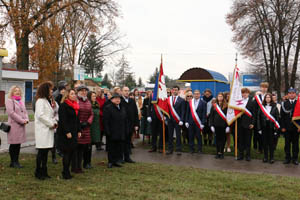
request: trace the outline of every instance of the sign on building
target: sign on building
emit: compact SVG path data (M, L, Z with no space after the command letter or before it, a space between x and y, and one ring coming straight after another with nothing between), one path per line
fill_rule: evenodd
M84 68L78 65L77 64L74 68L74 80L84 80L85 71Z

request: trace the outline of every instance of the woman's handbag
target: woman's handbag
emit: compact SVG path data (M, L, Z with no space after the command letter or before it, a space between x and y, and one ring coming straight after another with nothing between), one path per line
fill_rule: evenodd
M7 133L10 131L11 127L11 126L3 122L0 124L0 130L1 130Z

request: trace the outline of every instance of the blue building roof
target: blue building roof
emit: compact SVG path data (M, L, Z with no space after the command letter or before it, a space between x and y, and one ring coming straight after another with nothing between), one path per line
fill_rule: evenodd
M191 68L183 73L179 79L178 81L187 82L197 82L210 81L214 81L228 83L228 81L226 77L220 73L214 71L201 68Z
M215 81L216 80L221 81L228 82L227 78L223 75L221 73L210 70L205 69L211 74L211 75Z

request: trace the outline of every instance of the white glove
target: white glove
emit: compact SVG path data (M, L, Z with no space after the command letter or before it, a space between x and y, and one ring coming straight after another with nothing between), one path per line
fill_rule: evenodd
M275 137L277 134L277 132L274 132Z
M182 126L183 124L183 122L181 120L179 123L179 126Z
M189 123L186 122L185 124L186 128L189 128Z
M168 125L168 121L165 120L164 123L165 121L165 125Z
M262 132L260 129L258 132L261 136Z
M152 122L152 118L150 117L148 117L147 120L150 124Z
M204 125L200 124L200 128L203 130L204 129Z
M139 127L137 126L135 126L135 131L138 131L139 129Z
M211 127L211 131L214 133L215 133L215 129L212 125Z
M226 129L226 133L229 133L230 131L230 127L227 127Z

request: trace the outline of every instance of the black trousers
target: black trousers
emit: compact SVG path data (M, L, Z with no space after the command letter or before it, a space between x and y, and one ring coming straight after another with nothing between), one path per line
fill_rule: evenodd
M18 162L19 158L21 144L10 144L9 148L9 152L11 160L11 163L15 163Z
M82 169L82 163L83 161L83 166L87 166L86 165L91 163L91 153L92 147L91 149L91 144L77 144L76 154L75 155L75 159L74 157L75 163L71 165L73 169Z
M262 135L258 133L258 130L254 130L253 141L253 145L254 149L259 149L257 150L262 151L263 149L263 139Z
M63 149L62 151L64 156L63 157L63 173L66 175L70 175L70 169L69 171L71 163L71 162L75 154L73 153L75 153L75 149L71 149L71 148L69 149Z
M156 118L155 117L151 123L152 142L152 149L157 149L157 137L159 137L159 141L158 148L161 149L163 148L163 133L162 122L158 119Z
M267 159L273 160L274 158L274 140L275 136L274 134L274 130L271 129L270 124L272 122L267 122L267 123L266 127L263 128L262 133L263 142L264 158Z
M284 133L285 139L285 146L284 148L286 156L286 159L289 160L293 159L294 160L298 160L299 146L299 132L298 134L297 130L288 130ZM292 157L291 154L291 144L292 146Z
M238 142L239 156L242 157L244 156L244 152L246 153L246 157L250 157L251 142L252 136L252 130L251 130L247 128L239 127L238 132Z
M48 148L44 149L38 149L38 152L36 158L36 171L39 171L41 169L45 169L43 170L47 169L48 153L50 149Z
M209 123L206 123L203 129L203 139L205 143L206 146L207 140L209 140L209 142L212 142L213 138L213 134L211 130L209 125L207 124Z
M196 136L197 141L198 151L202 151L202 140L201 131L195 123L192 123L189 127L188 129L189 133L189 142L190 150L192 151L196 150L194 148L194 144L195 138Z
M215 127L216 143L216 147L217 153L225 154L224 153L224 149L226 141L226 128L224 127Z
M107 147L107 151L108 161L109 163L113 163L113 164L118 162L122 156L122 143L123 143L122 141L118 141L112 140L108 138L107 139L106 143Z
M173 151L173 139L174 129L176 133L176 151L180 151L182 150L181 139L181 130L179 126L175 121L171 120L169 120L168 123L168 149L169 151Z

